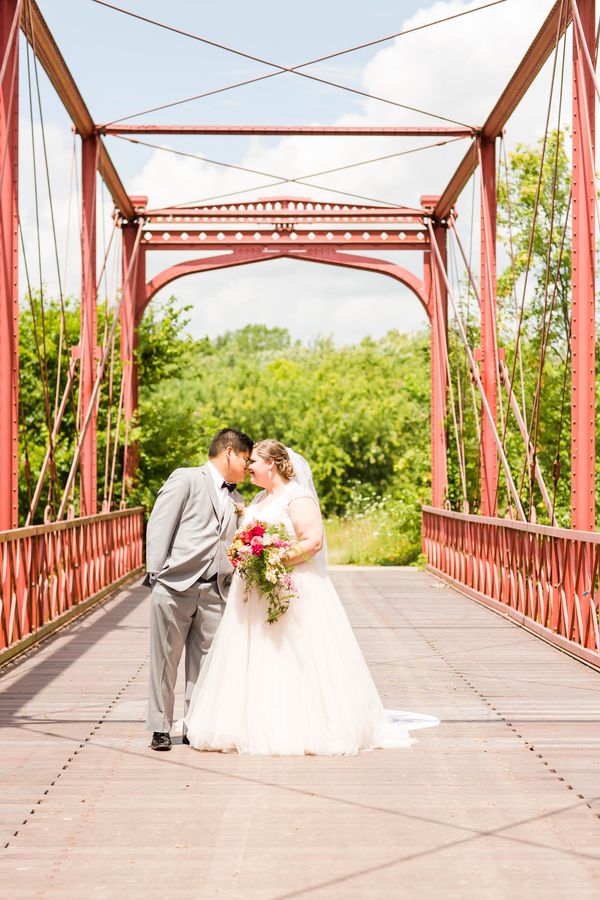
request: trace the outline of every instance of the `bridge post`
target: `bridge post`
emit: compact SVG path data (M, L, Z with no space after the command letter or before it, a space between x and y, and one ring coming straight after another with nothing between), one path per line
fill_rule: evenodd
M595 174L595 98L593 78L586 61L577 27L574 23L573 61L572 186L572 302L571 347L572 356L571 373L571 526L576 529L590 531L595 527L595 262L595 203L596 197ZM595 59L595 0L574 0L591 59Z
M494 139L479 137L479 148L481 175L480 226L480 308L481 323L480 346L478 357L481 365L481 379L484 392L495 424L497 420L497 395L498 361L496 329L496 156ZM498 454L493 427L487 416L482 415L480 456L481 470L481 515L495 516L497 512Z
M448 495L447 470L447 437L446 424L448 383L447 374L447 331L448 327L447 308L448 299L446 286L434 252L431 250L424 253L424 285L429 307L430 322L431 372L431 490L432 506L443 507ZM447 226L433 220L433 229L436 242L445 267L447 264ZM420 198L421 206L431 213L440 197L425 195Z
M90 405L97 369L97 295L96 272L96 182L99 142L97 136L93 135L82 139L82 222L81 245L82 285L80 315L80 339L78 351L80 358L80 428L84 422ZM87 516L97 514L97 408L92 414L87 431L82 440L80 459L80 516Z
M0 92L0 144L2 181L0 185L0 246L1 260L0 285L0 473L0 531L18 527L18 382L19 376L18 323L18 109L19 63L18 59L19 21L15 22L17 0L0 3L0 64L6 61Z
M141 223L133 223L122 226L122 278L123 292L120 316L121 334L120 350L123 382L123 411L127 436L138 407L138 368L135 355L138 342L137 328L143 314L145 303L145 255L141 246L133 263L133 270L128 277L137 236ZM124 453L123 470L126 484L130 485L136 471L138 460L138 447L127 438ZM136 210L142 210L147 204L147 197L130 197Z

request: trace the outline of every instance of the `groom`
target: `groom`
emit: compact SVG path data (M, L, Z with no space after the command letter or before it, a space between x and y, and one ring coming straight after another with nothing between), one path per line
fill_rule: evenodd
M233 539L237 525L236 504L243 500L234 485L244 480L253 442L245 433L231 429L223 429L211 440L208 463L200 467L175 469L159 492L148 523L146 539L146 560L148 575L143 583L152 586L150 633L150 685L147 727L153 734L151 748L158 751L170 751L175 689L178 665L185 645L185 714L203 662L221 618L233 571L226 551ZM189 743L184 732L183 743Z

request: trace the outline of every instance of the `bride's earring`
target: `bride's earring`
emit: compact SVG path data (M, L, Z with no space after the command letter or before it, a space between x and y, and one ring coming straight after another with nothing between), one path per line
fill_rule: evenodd
M268 470L268 474L270 479L272 480L274 476L273 470L274 468L272 465Z

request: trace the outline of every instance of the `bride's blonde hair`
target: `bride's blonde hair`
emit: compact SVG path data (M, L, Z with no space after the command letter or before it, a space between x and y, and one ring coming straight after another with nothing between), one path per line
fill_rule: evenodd
M293 479L295 472L286 447L280 442L273 439L265 439L255 444L253 450L264 460L273 462L281 476L288 479Z

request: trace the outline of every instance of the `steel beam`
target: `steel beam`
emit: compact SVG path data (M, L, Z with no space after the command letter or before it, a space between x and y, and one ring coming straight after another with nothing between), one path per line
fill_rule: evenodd
M404 238L399 233L376 231L333 231L315 230L314 232L277 230L273 232L220 231L208 229L199 233L195 231L191 233L172 230L158 231L145 230L141 246L146 250L158 251L189 250L228 250L241 247L268 247L270 251L285 246L289 248L334 247L339 250L347 248L355 251L358 246L362 249L422 251L428 244L428 235L422 231L404 233Z
M18 393L19 363L18 342L19 338L18 301L18 87L19 83L18 34L12 27L18 7L18 0L4 0L0 5L0 64L6 60L4 76L0 85L0 301L0 531L18 527Z
M253 203L233 203L183 207L166 207L144 211L144 216L153 224L160 222L171 225L209 221L221 221L261 223L324 222L330 221L344 224L371 221L385 223L389 222L422 224L424 215L430 215L423 210L404 207L363 206L356 204L316 201L306 198L279 198L261 198Z
M124 450L123 470L126 484L130 485L135 473L138 461L138 449L136 444L129 441L130 429L138 407L138 367L135 354L138 342L137 328L145 307L145 256L142 252L135 254L132 274L128 278L128 272L131 267L139 225L127 225L122 230L122 272L123 298L120 312L121 338L120 349L123 383L123 412L126 429L126 444Z
M289 126L267 125L175 125L133 124L122 122L113 124L96 125L96 131L101 135L202 135L225 136L318 136L415 137L471 137L478 133L478 128L458 125L448 126L311 126L293 125Z
M74 125L75 129L84 139L95 134L95 125L83 98L68 68L35 0L29 0L24 5L21 27ZM101 144L99 153L98 168L116 205L126 217L133 217L134 211L127 194L105 147ZM7 3L3 2L0 5L4 7ZM14 4L10 0L9 7Z
M499 136L508 120L531 85L554 49L558 40L564 33L571 20L570 0L556 0L552 9L498 101L482 127L481 134L484 138L493 139ZM478 154L474 144L467 152L440 198L435 210L435 216L439 219L444 219L449 215L457 200L478 165Z
M480 138L481 191L480 216L480 306L481 322L480 349L481 381L493 422L486 416L482 416L480 457L481 461L481 514L495 517L497 508L498 458L494 427L497 420L497 382L499 377L496 331L496 159L494 139Z
M296 255L289 245L271 253L266 253L260 248L236 248L230 253L221 253L215 256L182 262L165 269L147 283L144 308L157 292L176 279L187 275L284 258L293 259L300 262L308 262L350 268L385 275L405 285L419 300L427 314L431 314L422 281L412 273L400 266L387 260L343 252L338 252L333 248L307 248L305 252ZM139 319L143 313L142 308L138 313Z
M432 506L443 507L448 496L447 467L447 431L446 424L448 383L447 372L448 350L448 297L446 287L436 254L429 252L424 254L424 282L429 301L431 328L430 332L431 354L431 487ZM447 227L434 223L433 233L443 265L447 266Z
M595 174L595 98L593 78L585 58L585 52L579 32L574 28L573 55L572 198L572 315L571 338L572 359L571 374L571 455L572 459L571 480L571 522L573 529L592 531L595 525L595 256L595 201L596 197ZM595 53L595 0L574 0L578 9L584 39L592 59Z
M85 421L91 403L96 376L97 356L97 298L96 275L96 177L98 158L98 139L93 135L82 140L82 232L81 237L82 259L82 285L80 315L80 340L79 344L80 366L80 429ZM93 409L90 424L82 440L80 459L80 516L96 515L97 510L97 410Z

